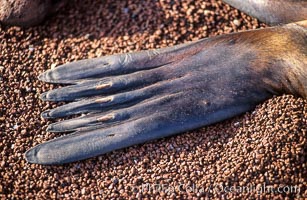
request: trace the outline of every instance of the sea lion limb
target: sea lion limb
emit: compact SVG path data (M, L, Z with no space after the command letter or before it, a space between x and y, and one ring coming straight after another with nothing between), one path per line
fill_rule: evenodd
M48 71L39 77L42 81L58 83L66 83L71 85L42 94L42 100L63 101L76 101L72 103L44 112L43 117L54 118L83 113L87 115L49 125L48 130L54 132L75 131L74 133L57 138L36 146L25 153L28 162L43 164L62 164L92 157L118 149L183 132L221 121L243 113L252 109L259 103L275 95L289 93L307 98L307 20L299 23L295 23L269 28L219 36L163 49L116 55L70 63Z

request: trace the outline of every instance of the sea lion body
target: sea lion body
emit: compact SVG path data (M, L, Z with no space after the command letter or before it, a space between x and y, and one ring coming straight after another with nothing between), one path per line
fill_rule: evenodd
M0 22L5 23L3 24L18 26L27 27L36 25L40 23L44 20L49 16L56 12L67 3L67 0L58 0L60 1L54 0L0 0Z
M307 19L307 0L243 0L245 1L237 0L223 0L223 1L240 10L250 15L259 19L259 20L268 24L275 25L301 21Z

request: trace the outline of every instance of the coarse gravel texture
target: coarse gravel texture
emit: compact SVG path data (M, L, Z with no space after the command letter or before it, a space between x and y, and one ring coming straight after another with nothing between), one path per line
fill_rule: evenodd
M307 155L307 132L306 128L307 102L301 98L286 95L272 98L245 115L220 123L187 133L120 150L85 161L59 166L43 166L26 163L23 155L26 150L38 144L56 137L56 133L46 133L45 128L53 121L40 118L40 112L60 105L55 103L40 101L39 94L59 86L38 81L37 76L44 71L70 61L112 54L175 45L200 38L267 26L219 1L189 0L176 1L172 0L127 0L123 1L103 0L72 1L56 15L37 27L24 29L13 27L0 26L0 186L0 199L60 199L119 198L174 198L209 198L264 199L273 198L280 199L307 198Z

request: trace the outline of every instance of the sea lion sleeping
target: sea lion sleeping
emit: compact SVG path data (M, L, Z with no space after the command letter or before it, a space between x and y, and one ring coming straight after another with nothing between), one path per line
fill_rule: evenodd
M297 95L307 98L307 15L307 1L280 0L272 1L248 1L236 4L241 1L227 0L232 6L240 5L244 11L255 16L261 16L262 20L270 24L280 24L286 22L293 21L293 23L263 29L225 35L204 39L186 44L155 50L108 56L69 63L48 71L39 76L40 80L52 83L63 83L71 85L44 93L40 98L50 101L74 101L41 114L45 118L57 118L82 113L87 115L51 124L47 131L56 132L75 132L38 145L27 151L25 155L28 162L43 164L62 164L88 158L118 149L191 130L227 119L251 110L259 103L275 95L286 93ZM284 19L290 4L299 10L293 11L290 18ZM302 19L302 12L306 21L294 22ZM271 11L260 13L262 8Z

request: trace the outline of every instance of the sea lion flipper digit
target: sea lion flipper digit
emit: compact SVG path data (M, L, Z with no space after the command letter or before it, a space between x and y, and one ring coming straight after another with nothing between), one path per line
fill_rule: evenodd
M299 0L295 1L291 0L243 0L245 1L239 0L223 0L223 1L240 10L252 16L257 18L261 21L271 25L282 24L299 21L307 19L307 0Z
M53 131L57 129L61 131L66 131L73 127L72 131L79 129L73 126L79 125L91 124L86 128L82 128L78 132L61 137L39 145L26 152L26 158L30 163L49 164L61 164L84 159L112 151L118 149L179 133L185 131L194 129L204 125L210 124L220 120L228 118L246 111L250 109L252 105L241 102L238 106L236 102L223 103L223 107L217 110L221 101L217 99L211 99L212 95L203 94L198 89L186 91L170 94L145 102L136 105L126 109L117 110L106 114L101 113L88 116L80 120L62 122L54 125ZM205 97L205 100L199 99L201 95ZM189 95L191 98L186 99Z
M85 65L86 77L82 76L83 69L71 69L66 66L49 71L46 81L65 82L72 80L79 83L73 86L68 86L66 95L65 89L51 91L45 99L50 100L62 100L68 97L76 102L45 112L45 117L61 117L73 114L84 113L82 117L59 122L49 126L48 130L53 132L72 131L78 132L44 143L26 152L26 157L29 162L44 164L60 164L88 158L117 149L168 136L224 120L245 112L253 108L259 103L271 97L275 94L290 93L307 98L307 72L306 39L307 35L306 22L277 27L220 36L202 40L185 45L158 50L159 59L152 61L156 58L141 53L131 54L134 60L127 62L133 65L128 65L129 70L118 68L122 74L115 74L113 70L101 72L95 68L93 72ZM91 93L93 83L102 93ZM58 72L63 69L68 73L72 70L72 75L62 75ZM104 74L111 82L110 86L106 86ZM48 76L55 72L60 75ZM95 85L100 80L103 84ZM134 65L142 62L142 66Z
M190 43L178 45L173 47L169 47L161 49L148 50L144 51L106 56L98 58L88 59L78 61L65 64L60 66L53 69L48 70L40 75L38 78L45 82L55 83L74 84L84 82L88 79L101 78L117 75L123 75L132 73L137 72L143 70L147 70L161 67L177 61L179 56L188 56L193 54L197 50L196 47L198 42L190 42ZM187 48L193 45L193 48Z

